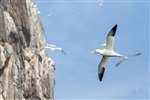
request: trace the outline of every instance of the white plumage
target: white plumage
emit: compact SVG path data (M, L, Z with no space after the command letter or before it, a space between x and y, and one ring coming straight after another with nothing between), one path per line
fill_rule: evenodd
M96 49L94 52L94 53L99 54L103 56L101 62L99 63L98 70L98 76L100 81L102 81L105 70L105 65L107 64L110 57L118 57L122 59L120 63L119 64L124 60L128 59L128 57L120 54L114 51L114 44L115 36L117 28L117 25L115 25L110 31L107 36L106 39L106 44L104 49Z

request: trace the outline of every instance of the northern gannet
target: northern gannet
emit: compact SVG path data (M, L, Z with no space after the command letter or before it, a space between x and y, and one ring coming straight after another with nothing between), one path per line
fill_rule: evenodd
M104 49L98 49L94 50L94 53L99 55L99 54L103 56L101 61L98 66L98 76L100 81L102 81L105 70L105 66L108 62L108 59L111 57L118 57L124 59L122 60L126 60L129 58L127 56L120 54L114 51L113 46L114 48L114 41L117 28L117 23L110 31L107 36L106 39L106 45Z

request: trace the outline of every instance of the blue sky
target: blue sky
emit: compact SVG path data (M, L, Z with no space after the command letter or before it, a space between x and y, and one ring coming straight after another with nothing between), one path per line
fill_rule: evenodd
M103 0L103 5L99 7L95 0L33 0L38 6L40 10L41 14L40 14L45 31L46 36L49 43L55 44L63 48L67 52L67 56L62 54L49 51L49 56L55 60L56 64L56 73L55 100L70 100L72 99L77 100L81 100L86 99L92 100L96 99L101 100L109 99L120 100L124 99L128 100L139 99L144 100L148 100L149 96L149 68L148 59L149 53L148 49L149 37L149 5L148 0L127 0ZM141 56L135 58L131 58L127 61L120 65L117 69L114 64L119 60L114 58L110 59L109 63L106 67L106 71L102 82L99 82L97 74L98 65L102 57L90 53L90 51L96 48L102 48L101 44L105 42L105 38L108 32L114 24L118 24L118 29L116 35L115 46L115 50L122 54L127 55L131 55L137 52L142 52Z

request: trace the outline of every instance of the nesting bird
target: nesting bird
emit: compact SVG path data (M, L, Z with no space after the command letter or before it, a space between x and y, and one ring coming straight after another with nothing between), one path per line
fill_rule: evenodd
M48 58L47 63L49 66L55 66L55 62L50 58Z

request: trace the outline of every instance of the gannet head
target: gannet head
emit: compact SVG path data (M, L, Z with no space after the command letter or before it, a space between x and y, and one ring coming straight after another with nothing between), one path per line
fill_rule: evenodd
M99 49L94 49L96 50L91 51L91 53L99 55L99 54L103 54L103 50Z

